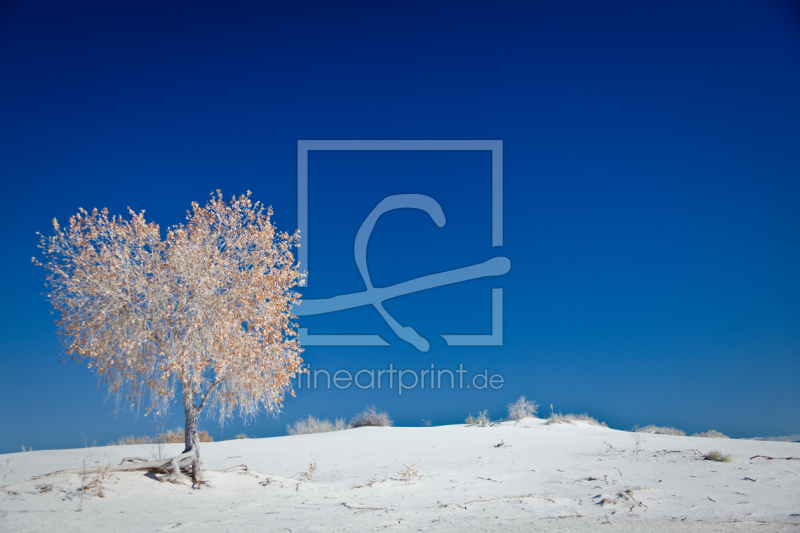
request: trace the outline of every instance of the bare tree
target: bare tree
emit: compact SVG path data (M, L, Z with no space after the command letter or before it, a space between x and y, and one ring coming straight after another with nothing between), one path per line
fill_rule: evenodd
M294 395L290 382L302 363L291 307L299 303L300 294L291 290L304 282L291 250L298 245L299 234L278 233L271 222L272 210L250 200L250 192L226 203L218 190L203 208L195 202L187 213L187 223L170 228L162 241L158 225L129 209L130 221L118 216L109 217L108 210L79 211L64 228L53 219L55 235L41 238L42 262L33 261L47 270L47 297L58 313L57 327L68 354L94 370L121 407L163 411L180 390L186 419L184 453L157 468L174 477L190 469L196 482L202 477L197 424L202 411L212 412L221 423L236 414L248 420L261 411L277 412L287 391Z

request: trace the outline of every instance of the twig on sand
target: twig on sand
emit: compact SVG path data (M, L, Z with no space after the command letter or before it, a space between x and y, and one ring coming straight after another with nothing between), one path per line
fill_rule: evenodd
M391 509L383 507L384 508L368 507L361 507L353 506L349 505L344 502L340 502L340 506L341 505L349 509L356 510L361 510L384 511L390 511Z
M309 465L309 471L299 472L289 477L292 478L298 475L303 479L307 481L311 480L317 468L316 463L312 461Z
M583 516L578 513L575 514L577 515L571 515L553 516L543 517L539 518L542 520L548 519L556 519L577 518L583 518Z
M647 509L647 506L642 502L637 500L634 496L633 490L631 489L627 489L621 493L625 495L631 499L635 504L637 506ZM632 505L631 510L632 511L633 510L633 506Z
M248 471L248 467L244 464L239 464L241 465L237 465L218 470L211 470L214 472L227 472L234 469L240 468L247 472Z
M385 482L385 481L389 478L385 477L382 479L378 480L374 480L370 482L363 485L355 486L352 488L355 489L369 487L370 487L377 483Z
M468 504L475 503L481 503L493 501L510 500L516 499L533 498L541 498L548 501L552 503L556 503L555 500L542 496L534 494L529 494L525 495L521 495L503 497L499 498L487 499L470 500L459 505L463 507ZM447 504L446 504L441 505L446 508Z
M85 485L86 469L85 458L83 461L83 471L81 485L81 494L79 507L77 512L81 512L82 508L85 490Z
M415 468L419 461L410 466L404 465L405 469L397 474L399 478L392 477L388 478L393 480L398 481L410 482L413 478L422 478L423 476L419 474L418 470Z
M689 450L662 450L654 453L658 454L663 453L663 454L676 453L693 453L697 455L706 455L696 449L691 449Z
M798 457L788 457L784 458L778 457L778 458L767 456L761 455L757 455L752 457L751 456L750 460L757 458L763 458L769 460L800 460L800 458Z

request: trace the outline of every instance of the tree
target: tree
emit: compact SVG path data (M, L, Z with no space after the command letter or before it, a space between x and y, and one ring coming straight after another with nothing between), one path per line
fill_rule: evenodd
M287 391L294 395L290 382L302 362L291 307L299 303L300 294L291 290L305 279L295 263L292 249L298 246L299 234L278 233L271 222L272 210L250 200L250 191L226 203L219 190L203 208L193 202L185 224L170 228L162 241L159 226L129 208L130 221L118 216L109 217L108 210L79 211L64 228L54 219L55 235L41 238L42 263L34 259L46 272L47 297L58 313L57 330L71 359L87 362L120 405L137 410L163 410L180 390L186 419L184 453L164 464L138 464L142 468L168 471L170 479L190 470L196 482L202 477L197 424L201 412L215 413L221 424L235 413L248 420L263 410L277 412Z

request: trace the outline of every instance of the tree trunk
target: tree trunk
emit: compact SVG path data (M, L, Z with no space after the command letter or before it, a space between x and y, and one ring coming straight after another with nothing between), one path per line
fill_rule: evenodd
M185 412L185 448L183 453L194 453L194 458L192 464L192 478L195 483L201 482L202 472L199 447L199 439L197 426L199 415L199 409L196 407L191 385L183 385L183 400Z

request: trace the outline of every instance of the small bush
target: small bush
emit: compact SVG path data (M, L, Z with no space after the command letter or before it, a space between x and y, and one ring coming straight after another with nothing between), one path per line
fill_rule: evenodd
M527 401L524 395L522 396L515 402L508 404L508 420L519 421L526 418L535 418L536 416L538 405L535 400L533 401Z
M332 423L331 421L326 419L322 420L309 415L307 419L300 419L291 426L287 425L287 433L290 435L299 435L321 433L344 430L346 428L344 419L338 418Z
M732 463L733 459L732 455L728 454L729 455L723 455L722 452L716 450L712 451L705 455L705 460L717 461L718 462Z
M484 410L479 412L477 417L474 417L470 414L465 421L468 425L482 426L480 427L490 426L493 424L488 416L488 410Z
M660 427L653 425L649 425L642 428L637 429L637 431L644 433L665 435L676 436L684 436L687 434L682 430L670 427Z
M364 411L354 416L349 423L348 428L354 428L371 426L384 427L393 426L393 422L387 413L382 411L378 412L374 406L368 408Z
M715 430L712 430L701 433L696 433L691 436L695 437L718 438L728 439L731 438Z
M557 414L553 412L547 420L547 425L558 424L567 424L574 425L576 420L570 415L564 415L560 413Z
M560 413L557 414L553 412L547 420L547 425L558 424L566 424L575 425L576 422L581 422L600 427L608 427L606 423L601 422L585 413L581 414L570 414L564 415Z
M235 437L236 440L244 440L248 439L248 436L245 434L237 434Z

